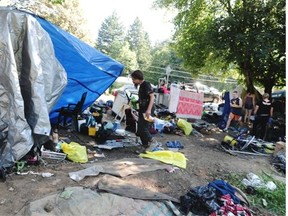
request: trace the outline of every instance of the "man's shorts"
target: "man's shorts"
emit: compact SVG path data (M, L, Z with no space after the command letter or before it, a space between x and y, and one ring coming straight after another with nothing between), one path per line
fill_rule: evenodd
M230 111L229 118L236 121L241 121L241 116L239 115L234 114L231 112Z

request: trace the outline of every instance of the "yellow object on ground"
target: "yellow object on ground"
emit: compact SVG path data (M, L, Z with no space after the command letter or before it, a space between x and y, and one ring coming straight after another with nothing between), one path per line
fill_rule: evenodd
M63 152L67 154L67 158L73 162L84 163L88 162L88 158L87 154L86 147L79 144L75 142L71 142L70 144L64 143L61 146L61 150L62 148Z
M190 123L183 119L179 119L177 122L177 126L183 131L186 136L190 135L190 134L192 131L193 130L192 127L191 123Z
M228 144L232 146L235 146L237 144L237 140L232 137L228 135L225 136L223 141Z
M143 157L158 160L165 163L170 164L186 169L186 161L187 159L184 154L180 153L181 152L165 151L153 151L155 152L150 152L142 153L138 156Z

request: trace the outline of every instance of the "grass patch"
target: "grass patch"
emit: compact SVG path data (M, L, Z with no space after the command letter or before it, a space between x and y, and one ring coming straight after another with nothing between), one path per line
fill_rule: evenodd
M270 211L273 215L280 215L278 216L286 215L285 206L286 208L286 200L285 195L286 187L285 183L278 181L274 179L270 176L264 173L260 174L262 175L258 175L260 179L261 179L266 183L269 181L273 181L277 187L274 191L268 190L270 189L261 188L257 188L256 190L256 194L252 195L245 193L250 201L252 206L262 206L263 208L263 203L262 199L265 199L267 201L267 205L265 209ZM222 175L222 179L226 181L230 184L239 188L240 188L244 193L246 188L245 187L241 182L245 177L246 179L246 174L235 174L230 173L230 174L224 176L224 178Z

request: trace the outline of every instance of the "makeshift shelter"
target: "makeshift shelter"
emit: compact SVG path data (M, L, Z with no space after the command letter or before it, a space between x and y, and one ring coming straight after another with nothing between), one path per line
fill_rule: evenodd
M83 108L87 107L93 103L115 80L122 72L124 66L107 56L103 54L66 32L57 27L46 20L35 15L14 9L5 7L0 9L0 24L1 28L0 37L0 98L1 102L0 109L0 167L8 167L28 153L33 146L38 146L47 141L51 128L50 122L55 124L58 114L54 111L70 103L76 103L80 98L83 92L88 92L85 103Z

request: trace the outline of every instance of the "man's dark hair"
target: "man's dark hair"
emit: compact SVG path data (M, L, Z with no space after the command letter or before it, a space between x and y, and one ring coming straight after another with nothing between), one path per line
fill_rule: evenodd
M238 92L235 90L232 92L237 94Z
M135 71L131 73L131 77L134 79L144 80L143 73L139 70L135 70Z

